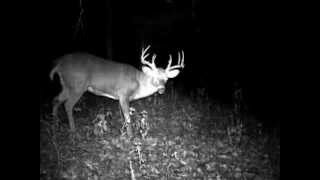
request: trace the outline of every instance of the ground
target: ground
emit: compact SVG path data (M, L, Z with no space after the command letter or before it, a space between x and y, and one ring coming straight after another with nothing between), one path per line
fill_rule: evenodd
M131 103L132 115L134 134L132 138L128 137L122 127L122 122L117 101L91 95L85 95L76 106L74 112L77 129L76 133L70 133L64 109L60 109L58 118L53 118L50 114L50 103L40 105L40 142L40 179L88 179L92 180L105 179L206 179L252 179L256 180L263 179L280 179L280 129L276 129L273 133L265 132L258 120L248 114L233 111L232 104L225 106L202 95L182 95L172 91L164 95L142 99Z

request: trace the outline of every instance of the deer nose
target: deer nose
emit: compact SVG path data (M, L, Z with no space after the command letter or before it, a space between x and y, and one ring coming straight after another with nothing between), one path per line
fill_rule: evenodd
M165 88L163 87L159 89L158 92L159 94L163 94L165 92Z

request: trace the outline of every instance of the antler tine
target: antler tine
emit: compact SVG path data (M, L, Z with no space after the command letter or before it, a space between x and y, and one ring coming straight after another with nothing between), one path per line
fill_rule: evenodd
M147 65L153 69L157 69L155 63L156 54L155 53L152 57L152 63L149 62L144 59L147 58L149 55L149 53L145 54L147 51L151 46L149 46L151 45L147 46L147 48L142 50L141 59L141 63Z
M146 49L143 48L143 55L147 50L148 52L148 50L151 46L152 45L148 45Z
M174 66L171 66L172 58L170 54L169 57L170 55L169 63L166 69L166 71L169 71L176 68L184 68L184 53L182 50L182 59L180 53L178 53L178 64Z
M182 49L182 58L181 67L184 68L185 67L184 60L184 51ZM179 64L180 64L180 63L179 62Z
M142 48L141 60L145 61L143 60L150 55L147 53L145 56L145 54L150 47L150 44L146 49Z
M173 55L169 54L169 59L168 66L167 64L166 70L169 70L172 62L172 56Z
M155 54L153 54L152 59L152 64L156 65L155 64L155 60L157 55Z

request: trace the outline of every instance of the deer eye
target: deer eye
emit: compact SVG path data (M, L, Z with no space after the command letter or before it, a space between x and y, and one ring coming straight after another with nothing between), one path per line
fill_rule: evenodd
M164 79L159 79L155 78L152 80L152 84L157 87L159 86L163 86L166 82L166 80Z
M161 84L165 84L167 80L168 79L161 79L160 82Z
M158 79L154 78L152 81L152 84L155 86L159 86L160 83Z

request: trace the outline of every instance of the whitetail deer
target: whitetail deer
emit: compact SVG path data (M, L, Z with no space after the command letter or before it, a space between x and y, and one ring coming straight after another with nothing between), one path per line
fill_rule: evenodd
M107 60L88 54L72 54L66 55L56 61L56 65L49 74L52 81L55 73L59 75L62 91L54 100L52 115L57 116L57 111L59 106L64 103L68 118L71 131L75 131L75 127L73 115L73 108L82 95L87 91L91 92L97 95L119 100L122 113L126 123L128 124L127 131L128 135L131 134L129 108L129 102L131 101L149 96L157 92L163 94L165 89L165 85L168 79L176 77L180 72L179 68L184 68L184 54L183 50L181 58L178 52L178 64L171 67L172 59L171 53L169 56L169 61L166 69L157 68L155 63L156 55L155 53L152 57L151 63L145 60L150 55L145 52L150 48L150 44L146 49L142 49L141 58L142 68L142 72L130 65Z

